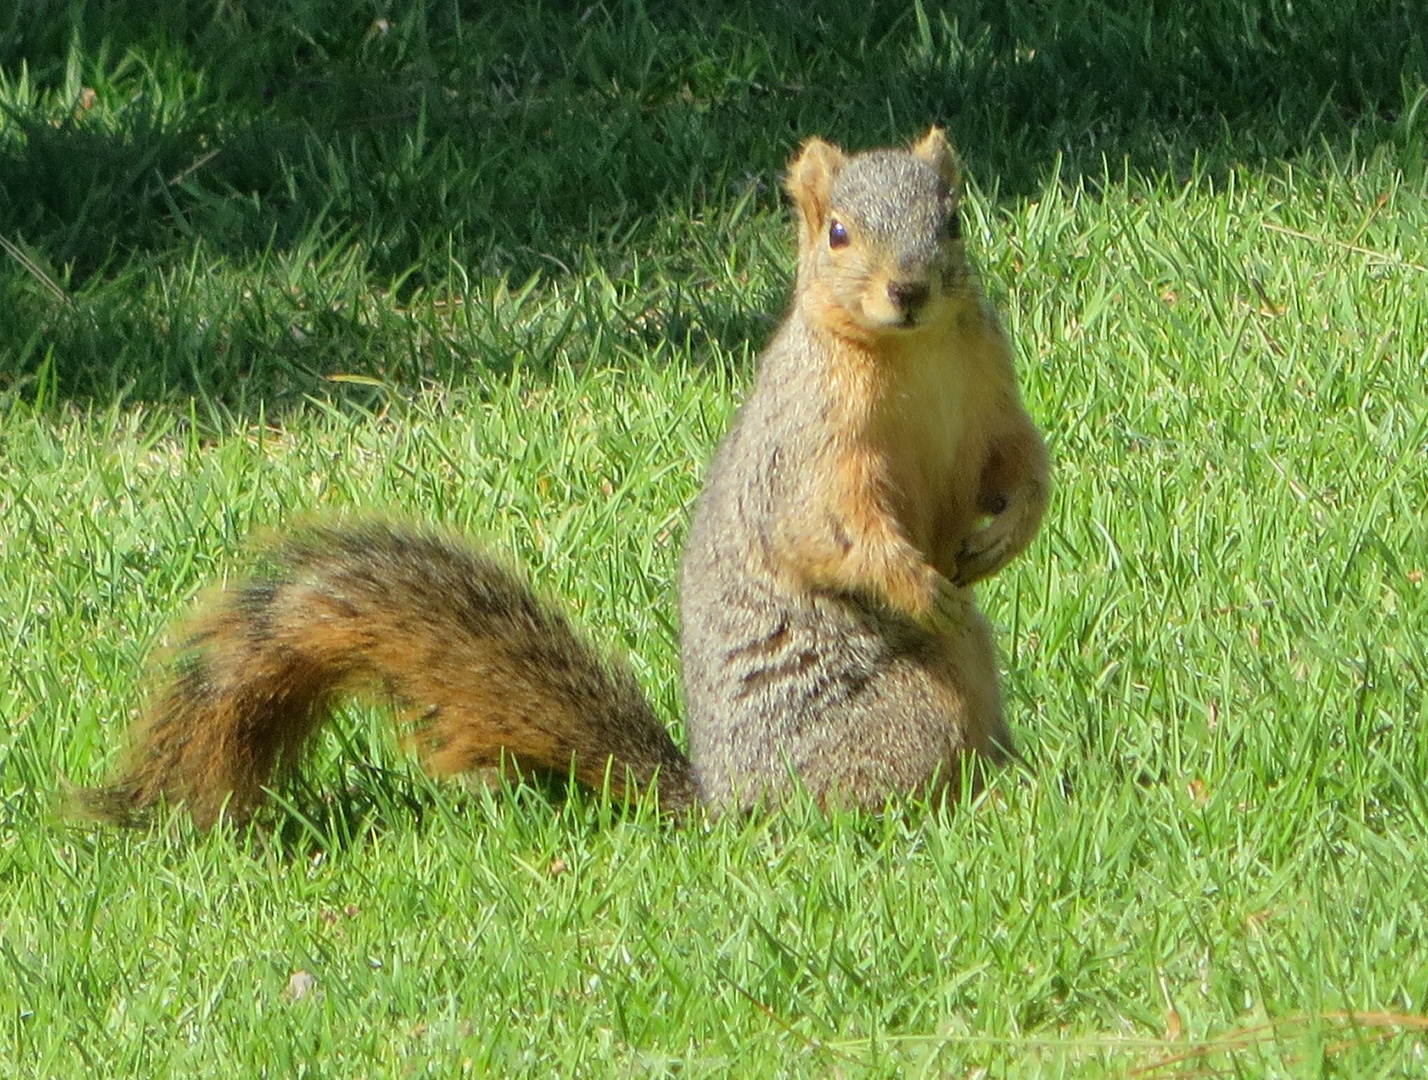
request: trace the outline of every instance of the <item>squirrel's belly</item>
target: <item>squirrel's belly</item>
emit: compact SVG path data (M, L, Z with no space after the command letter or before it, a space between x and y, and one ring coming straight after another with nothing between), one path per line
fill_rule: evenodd
M997 705L970 701L946 646L899 617L884 615L832 596L787 603L755 588L743 596L731 590L705 608L685 611L685 625L700 628L685 638L684 673L691 761L702 799L715 810L779 801L800 785L820 800L880 808L888 798L916 792L950 777L960 753L978 741L967 728L975 713L986 712L985 722L1001 725Z

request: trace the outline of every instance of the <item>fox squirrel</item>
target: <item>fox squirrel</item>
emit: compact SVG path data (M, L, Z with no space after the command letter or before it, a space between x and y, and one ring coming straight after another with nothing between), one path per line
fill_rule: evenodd
M1007 341L965 255L959 218L960 168L941 128L910 147L849 155L819 138L807 141L791 163L785 185L798 213L799 259L791 309L763 354L757 383L713 460L688 539L681 572L682 653L691 759L677 749L625 666L607 661L500 562L447 536L371 520L310 527L276 546L266 572L220 595L191 624L170 675L135 728L126 765L109 785L80 793L81 809L101 818L132 822L158 801L182 802L200 826L251 813L275 770L293 763L340 693L375 688L405 708L412 737L428 771L442 775L503 763L567 775L615 794L656 785L662 807L679 812L697 802L716 813L776 801L801 783L820 803L881 807L889 797L955 783L972 755L999 760L1009 751L990 634L969 587L1000 569L1033 539L1050 486L1044 442L1020 402Z

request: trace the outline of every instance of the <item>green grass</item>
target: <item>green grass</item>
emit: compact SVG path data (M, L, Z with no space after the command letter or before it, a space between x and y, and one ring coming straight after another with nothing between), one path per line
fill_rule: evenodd
M0 255L0 1075L1125 1076L1416 1077L1428 1071L1428 142L1428 63L1410 4L1109 4L825 5L526 5L506 13L435 1L136 4L35 0L0 20L0 232L32 265ZM408 765L372 709L348 709L252 833L194 836L180 819L136 834L64 827L51 814L60 780L102 777L142 696L144 657L198 588L242 568L250 534L302 514L371 508L452 524L507 550L611 648L628 653L659 709L679 727L674 577L690 499L787 293L792 241L774 181L795 141L816 131L858 147L917 135L931 119L947 120L975 175L967 232L1017 345L1025 398L1051 441L1058 485L1042 537L981 593L1004 650L1009 715L1030 767L1001 775L976 806L825 818L810 809L680 831L585 794L433 785Z

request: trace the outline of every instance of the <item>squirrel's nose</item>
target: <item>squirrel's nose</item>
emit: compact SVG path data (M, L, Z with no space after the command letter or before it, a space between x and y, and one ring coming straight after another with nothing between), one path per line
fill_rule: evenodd
M907 281L890 281L887 287L888 296L895 306L910 315L926 303L930 295L930 288L926 283Z

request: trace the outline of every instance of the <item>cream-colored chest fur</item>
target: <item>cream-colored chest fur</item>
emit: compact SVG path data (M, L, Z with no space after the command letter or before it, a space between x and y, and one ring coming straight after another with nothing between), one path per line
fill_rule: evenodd
M989 415L1001 390L1001 341L977 329L958 328L935 335L910 335L890 346L882 357L884 381L869 433L884 466L890 503L908 537L941 572L950 574L955 568L955 554L978 521L978 491L986 452Z

